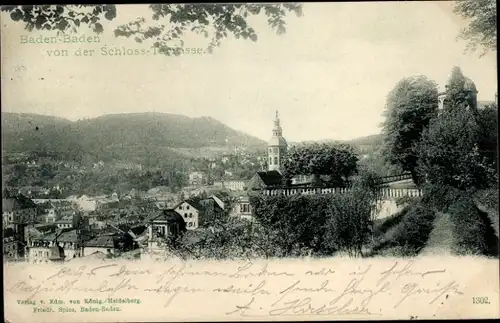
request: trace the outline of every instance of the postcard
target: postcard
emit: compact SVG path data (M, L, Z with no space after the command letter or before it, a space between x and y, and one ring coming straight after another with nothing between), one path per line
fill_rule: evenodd
M87 5L22 5L1 7L2 193L4 300L5 322L143 322L363 320L500 318L499 236L497 120L496 1L458 1L282 3Z

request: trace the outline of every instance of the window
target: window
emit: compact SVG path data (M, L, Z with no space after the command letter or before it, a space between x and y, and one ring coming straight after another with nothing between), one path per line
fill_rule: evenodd
M272 165L272 157L269 157L269 164Z
M179 206L179 210L182 210L184 208L181 206L183 205Z
M193 217L191 212L190 214L189 212L189 218L192 218Z
M250 213L250 205L247 203L245 203L240 205L240 212L243 213Z
M278 148L276 147L274 147L273 150L274 153L278 153Z
M271 153L272 152L272 148L269 148L269 152Z
M188 227L192 227L192 222L188 222Z
M278 165L278 157L274 157L274 164L277 165Z
M190 207L189 206L188 204L186 207L186 208L188 211Z

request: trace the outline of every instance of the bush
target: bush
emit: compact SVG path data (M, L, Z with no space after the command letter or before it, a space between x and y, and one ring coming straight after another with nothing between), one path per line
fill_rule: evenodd
M435 212L428 207L422 204L417 204L409 207L398 224L394 229L393 234L387 240L382 242L381 244L374 248L374 252L378 254L384 254L384 250L392 249L393 250L399 250L400 256L412 256L417 254L425 245L432 230L435 217Z
M458 199L466 193L466 192L450 186L442 185L444 186L439 185L425 184L422 188L423 192L422 205L429 207L436 211L446 213L449 207Z
M476 255L483 255L488 254L489 249L487 239L488 227L483 218L479 210L475 205L471 197L467 196L462 196L448 209L454 226L453 229L453 235L457 244L452 248L454 252L460 255L467 255L471 254Z
M489 209L495 211L498 215L499 211L499 189L497 186L496 188L492 188L484 190L481 191L476 194L478 202L482 204Z
M325 250L334 251L346 252L351 256L358 256L362 255L362 248L370 236L371 214L373 206L371 193L365 190L355 189L347 194L339 195L332 199L328 210L328 217L325 226L325 239L323 240Z
M274 243L284 250L286 256L291 255L298 249L303 250L307 249L314 253L321 253L321 242L323 238L325 221L327 216L326 212L329 196L325 195L296 195L292 196L262 196L252 197L250 200L255 218L268 232L277 234Z
M242 219L231 217L213 225L210 228L186 232L178 241L171 241L170 246L170 251L183 259L233 259L237 260L241 259L260 258L278 257L284 254L274 242L275 238L272 232L267 232L261 225Z
M308 250L309 253L322 254L322 242L325 230L325 223L327 216L327 208L329 201L335 195L295 195L293 196L255 196L250 199L255 219L265 228L269 234L273 234L275 238L272 242L283 250L286 257L296 253L299 250Z
M493 161L483 154L481 145L478 137L482 130L481 126L477 121L474 113L467 109L459 108L455 110L445 111L431 122L428 128L424 130L419 147L419 159L418 172L427 182L442 186L452 186L462 190L485 188L499 179Z
M410 208L411 207L407 206L395 214L391 216L376 222L374 226L373 235L377 237L382 235L386 233L388 229L389 229L394 226L399 224L408 212Z
M359 254L362 246L370 232L371 218L371 212L374 207L374 196L369 190L358 187L350 192L343 194L309 195L279 196L258 196L250 198L255 217L267 232L274 235L273 242L282 251L284 256L303 254L319 256L331 254L336 251L346 251L355 254Z
M398 245L407 247L417 253L424 247L432 230L435 217L435 212L423 205L416 205L409 210L405 218L398 227L399 229L395 234L394 238Z
M400 197L397 197L395 202L398 207L401 206L410 204L416 200L417 199L416 197L408 196L404 196Z

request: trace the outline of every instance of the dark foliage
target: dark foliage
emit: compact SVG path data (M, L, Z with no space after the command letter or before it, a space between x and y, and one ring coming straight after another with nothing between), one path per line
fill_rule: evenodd
M454 110L447 110L430 124L428 129L423 133L419 153L419 165L418 170L422 177L429 183L442 186L451 186L462 190L474 188L478 189L487 187L497 180L497 173L490 161L480 150L478 139L478 135L482 131L472 111L467 109L456 109Z
M415 170L418 163L418 143L421 137L422 132L428 125L431 119L437 115L438 103L438 95L437 84L423 76L404 78L397 83L394 89L389 93L384 113L386 118L383 124L384 146L384 151L387 158L390 163L400 166L402 170L411 172L414 180L417 185L420 181Z
M469 21L468 27L462 29L459 38L463 39L468 41L467 50L474 51L480 49L481 51L481 56L485 55L488 51L496 50L497 44L497 21L496 0L464 0L455 2L454 12L458 14Z
M453 235L457 244L454 248L454 252L461 255L479 255L498 256L498 239L495 234L487 215L479 210L470 196L464 195L455 201L449 210L454 227Z
M422 204L438 212L448 212L448 208L458 199L462 197L467 191L460 190L451 186L443 185L439 185L425 184L422 189L423 191Z
M148 26L144 17L139 17L135 20L117 27L114 31L115 37L132 37L139 43L150 42L152 47L158 48L165 55L179 55L183 52L184 44L183 37L186 33L194 32L211 39L207 48L209 52L220 45L221 41L231 35L239 38L257 41L257 33L250 25L248 18L262 13L266 15L268 24L273 29L279 34L285 33L286 27L285 17L288 12L295 13L299 18L302 14L302 5L293 3L273 4L207 4L153 4L149 6L153 23ZM103 33L105 24L101 23L105 19L110 21L117 17L117 9L115 5L105 4L90 5L16 5L2 6L1 10L10 14L10 18L14 21L21 21L28 31L39 30L53 30L67 34L77 32L81 27L88 26L97 34Z
M390 249L398 251L398 256L414 256L424 247L432 230L436 213L427 206L420 204L414 204L406 211L402 218L396 226L392 235L391 239L385 240L374 249L375 254L380 253L384 250Z
M283 163L283 172L285 178L291 178L296 175L323 175L328 176L330 184L337 186L342 186L346 184L351 176L357 174L357 167L358 157L351 146L344 144L313 144L297 147L293 147L288 151Z

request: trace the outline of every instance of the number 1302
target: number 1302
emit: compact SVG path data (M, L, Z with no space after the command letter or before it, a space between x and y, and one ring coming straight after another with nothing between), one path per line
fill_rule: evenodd
M488 297L472 297L472 300L473 304L490 304L489 299L488 301Z

